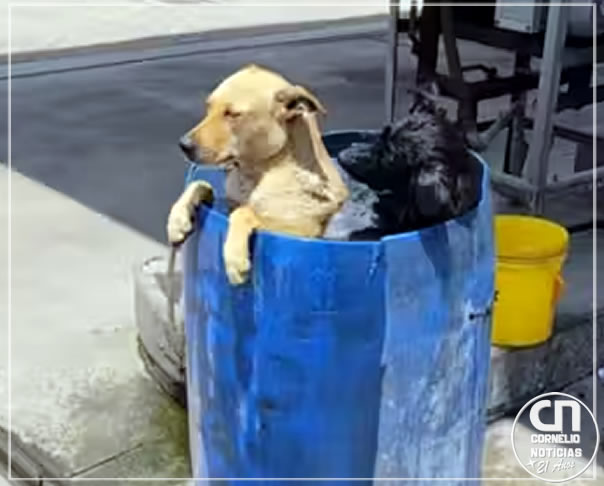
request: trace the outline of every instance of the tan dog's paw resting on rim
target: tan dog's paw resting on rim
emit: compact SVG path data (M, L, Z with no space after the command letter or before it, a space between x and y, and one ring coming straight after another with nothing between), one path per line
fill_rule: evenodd
M193 229L193 221L196 208L203 202L211 202L213 198L213 191L211 185L205 181L195 181L190 184L172 207L168 219L167 228L168 240L173 246L182 243Z
M247 206L236 208L231 214L229 220L229 229L223 250L223 254L226 274L231 284L238 285L246 282L251 266L248 244L249 239L254 229L260 226L260 222L257 219L253 211Z
M249 239L254 230L261 229L308 237L321 237L330 219L340 208L348 196L348 190L323 143L316 114L326 112L318 99L304 87L292 84L279 74L255 65L248 65L227 78L219 84L206 100L207 112L203 120L180 139L180 147L190 161L224 167L226 171L226 198L232 210L223 251L226 274L231 283L237 285L246 282L251 267L249 245ZM190 217L211 191L206 183L192 183L174 205L168 223L169 240L173 243L181 242L192 229Z
M167 229L168 239L172 245L178 245L184 241L193 228L193 215L186 204L174 204L171 209L168 219Z

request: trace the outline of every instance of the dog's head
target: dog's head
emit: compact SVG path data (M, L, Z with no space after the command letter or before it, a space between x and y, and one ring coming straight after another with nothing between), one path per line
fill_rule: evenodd
M224 165L234 161L244 164L252 164L273 158L285 147L288 141L288 124L308 112L317 111L325 114L325 110L317 98L304 87L293 85L281 75L255 65L248 65L227 78L206 99L206 114L202 121L181 138L180 147L190 161L219 165Z

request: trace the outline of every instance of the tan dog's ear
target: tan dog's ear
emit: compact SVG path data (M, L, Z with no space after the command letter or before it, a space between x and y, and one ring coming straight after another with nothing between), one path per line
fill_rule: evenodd
M299 85L295 85L281 90L276 94L276 101L281 105L280 109L284 119L288 120L309 111L317 111L324 115L326 114L326 110L317 97L305 88Z

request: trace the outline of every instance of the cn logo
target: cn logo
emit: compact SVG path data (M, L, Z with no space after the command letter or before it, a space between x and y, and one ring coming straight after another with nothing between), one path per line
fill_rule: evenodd
M534 477L552 483L559 483L571 480L583 474L594 461L598 451L599 441L599 429L593 413L583 402L569 394L558 392L550 392L533 398L520 409L514 421L511 434L512 448L516 458L525 471Z
M572 432L580 432L581 406L577 401L571 400L559 400L554 403L554 424L544 424L539 415L541 410L551 408L552 404L551 400L547 399L543 399L534 403L531 408L529 416L531 424L539 431L544 432L562 433L563 429L563 411L565 407L571 409L571 413L572 423L571 421Z

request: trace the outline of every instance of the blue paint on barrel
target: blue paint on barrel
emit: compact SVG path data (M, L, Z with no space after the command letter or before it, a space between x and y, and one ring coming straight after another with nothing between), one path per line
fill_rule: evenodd
M485 427L485 412L490 351L490 310L494 292L494 263L491 208L487 170L483 163L483 196L477 208L460 218L424 230L391 236L375 242L338 242L297 238L260 231L252 240L253 268L249 284L231 288L226 279L221 251L228 224L224 209L224 176L219 170L192 166L186 180L206 179L217 189L214 209L202 208L197 216L199 228L185 244L185 320L187 337L189 425L193 472L197 478L285 478L323 478L326 485L330 478L384 478L479 478ZM342 132L324 136L326 145L331 154L368 135L361 132Z

